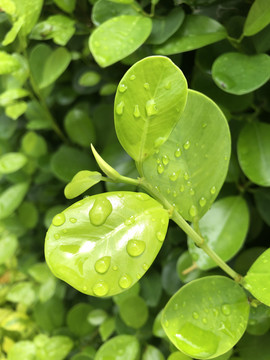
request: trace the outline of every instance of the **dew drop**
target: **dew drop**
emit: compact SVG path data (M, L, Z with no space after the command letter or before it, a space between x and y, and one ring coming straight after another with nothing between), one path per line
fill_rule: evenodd
M160 174L162 174L164 171L164 166L162 164L158 164L157 168L157 172Z
M118 266L116 265L115 265L111 268L115 271L119 270L118 269Z
M197 207L194 205L192 205L189 210L189 214L193 217L195 217L198 213Z
M177 197L177 192L175 191L173 191L173 197Z
M216 188L217 187L213 186L210 191L212 193L210 194L215 194L216 192Z
M162 161L165 166L168 165L169 161L169 157L166 155L165 154L162 158Z
M192 197L195 193L194 189L192 187L189 191L190 195L192 195Z
M173 172L169 177L170 180L172 181L176 181L179 175L179 173Z
M191 185L191 181L187 181L187 186L191 187L192 183Z
M204 324L208 324L206 323L208 322L206 318L203 318L202 321Z
M110 266L111 261L111 257L109 256L105 256L96 261L95 265L95 269L97 273L103 274L108 271L108 270Z
M139 118L141 116L140 112L139 107L138 105L135 105L133 114L135 118Z
M206 128L207 127L207 123L203 123L202 126L202 128Z
M108 293L109 289L109 288L106 282L105 281L101 281L97 283L96 283L93 288L93 291L96 296L104 296Z
M159 231L156 235L158 240L162 242L164 241L166 234L166 233Z
M174 154L176 158L179 158L181 155L181 149L179 148L177 148Z
M68 220L72 223L76 223L77 221L77 219L75 218L71 218Z
M130 80L133 80L131 81L135 80L136 76L134 74L130 76Z
M183 146L185 150L188 150L190 147L190 142L188 141L187 140Z
M59 233L55 233L54 236L54 237L56 240L60 239L60 237Z
M171 193L171 189L169 187L166 192L168 193L166 194L170 194Z
M223 304L221 308L222 313L227 316L229 316L231 312L230 307L229 305L225 304Z
M124 289L126 289L131 286L132 282L132 280L128 274L124 274L120 279L119 282L119 286Z
M165 327L168 327L169 325L169 321L167 320L166 319L164 323Z
M145 263L143 264L143 268L146 272L149 268L149 265Z
M193 312L192 315L192 316L194 319L198 319L199 318L199 314L197 312Z
M168 82L165 86L166 91L167 90L170 90L171 88L171 82Z
M136 257L141 255L145 250L146 245L144 241L138 240L129 240L127 244L126 249L129 255L133 257Z
M60 214L55 215L52 221L52 224L55 226L60 226L64 224L66 219L65 220L65 215L62 213L58 213Z
M155 100L153 99L151 99L147 101L145 106L146 108L146 112L149 117L154 115L158 113L158 111Z
M206 200L204 197L201 197L199 201L200 206L203 207L205 206L207 201Z
M124 107L124 103L122 100L116 107L116 112L118 115L122 115L123 113Z
M123 93L127 90L127 86L124 84L120 84L118 87L119 92Z
M133 225L131 224L135 223L135 218L136 217L133 216L129 217L129 218L125 220L124 224L127 225Z
M145 89L148 90L149 90L150 86L149 83L145 83L144 86Z
M215 316L218 316L219 312L216 308L213 308L213 312Z
M100 197L95 200L93 206L89 212L89 215L90 221L93 225L98 226L102 225L106 220L111 213L112 211L112 205L110 201L106 198L105 197L101 198Z
M185 187L183 186L185 185L181 185L180 188L180 192L184 192Z
M187 172L185 172L184 175L184 179L187 180L189 179L189 176Z

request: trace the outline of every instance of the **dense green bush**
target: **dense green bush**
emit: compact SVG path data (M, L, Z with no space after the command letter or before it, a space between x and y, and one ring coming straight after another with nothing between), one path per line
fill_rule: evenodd
M140 0L0 0L0 337L0 360L88 360L187 360L191 358L229 360L269 360L270 356L270 256L268 242L270 219L270 102L269 95L270 61L270 4L268 0Z

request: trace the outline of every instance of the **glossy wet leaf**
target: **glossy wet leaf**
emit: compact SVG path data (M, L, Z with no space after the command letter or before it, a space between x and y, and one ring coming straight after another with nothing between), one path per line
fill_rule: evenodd
M85 170L82 170L77 173L73 178L70 183L69 182L65 188L65 194L66 198L71 199L80 195L94 185L101 181L102 175L98 172L93 172Z
M7 53L8 52L0 51L0 75L12 73L20 68L20 64L18 60L14 56Z
M142 355L142 360L165 360L165 358L161 351L157 348L151 345L147 345Z
M20 183L13 185L12 185L0 194L0 219L2 219L6 218L12 214L19 206L23 200L28 190L29 186L29 184L25 182L21 183Z
M269 307L262 304L258 305L260 306L255 307L251 307L249 320L247 330L248 333L254 335L263 335L268 332L268 331L270 327L270 311Z
M102 67L106 67L120 60L134 52L138 47L142 45L151 32L152 22L150 18L140 16L126 15L122 15L108 20L99 26L91 35L89 41L90 50L98 64Z
M237 95L240 95L248 93L257 89L266 83L270 77L270 57L266 54L247 55L241 53L231 52L229 53L225 53L217 58L214 63L212 69L212 75L216 85L226 92Z
M21 142L22 150L26 155L34 158L38 158L46 154L47 152L47 144L44 138L40 135L33 131L28 131L30 132L25 132Z
M202 15L187 15L182 25L177 32L175 32L173 36L168 39L165 43L155 47L155 53L162 55L170 55L193 50L216 42L226 38L226 31L224 27L219 23L215 20L209 17Z
M150 184L154 184L162 195L166 197L168 201L176 207L180 213L186 220L190 220L202 217L208 210L215 199L225 179L228 168L230 155L230 134L226 118L216 104L206 96L193 90L189 90L187 103L183 113L169 137L165 143L159 147L159 151L154 154L143 162L143 175Z
M186 80L180 69L169 59L164 57L155 56L146 58L138 62L129 69L121 80L115 98L115 126L117 135L121 144L128 154L136 161L140 163L165 142L181 115L185 107L187 92L187 85Z
M240 249L242 247L248 232L249 224L249 210L246 202L241 196L232 196L223 198L214 203L209 211L204 216L199 223L200 232L211 249L223 259L226 262L232 258ZM217 265L207 254L195 245L193 241L190 238L188 242L189 247L189 251L199 268L206 270L216 267Z
M119 335L109 340L100 347L97 352L95 356L95 360L99 360L112 359L117 358L117 360L127 360L125 359L134 360L139 360L140 348L139 342L135 336L127 335Z
M175 8L165 17L161 17L153 18L153 24L152 31L148 39L147 38L147 43L154 44L162 44L176 32L183 22L185 15L185 14L182 8Z
M270 248L258 257L258 258L253 264L247 273L244 279L245 288L256 298L261 302L269 306L270 306L270 269L269 265L270 261Z
M249 313L249 305L248 300L244 291L240 286L231 279L221 276L208 276L208 277L192 281L188 284L184 285L168 302L163 311L162 324L168 337L179 350L188 355L200 359L208 359L216 357L228 351L237 343L244 333L247 325Z
M73 342L71 338L67 336L63 336L61 335L49 337L44 334L38 334L34 339L36 347L37 354L37 358L41 360L48 360L46 359L55 360L64 360L69 353L73 347Z
M166 234L168 223L168 215L161 205L147 195L141 193L119 192L113 192L88 197L76 203L59 214L55 216L48 231L45 243L45 252L46 260L50 268L55 275L80 291L87 294L97 296L109 296L120 293L129 288L141 278L154 260L161 247Z
M261 186L270 186L270 167L268 166L270 159L270 144L269 140L270 136L270 125L266 123L258 122L252 122L254 123L247 124L240 132L237 144L237 150L239 162L242 169L246 176L253 182Z
M270 23L270 4L268 0L255 0L250 9L247 16L244 27L243 34L246 36L251 36L259 32L260 31Z
M17 152L10 152L0 156L0 174L7 174L15 172L22 168L27 162L27 159L25 155L21 153Z
M143 298L139 296L132 296L134 297L129 297L122 302L119 306L119 310L120 316L127 326L137 329L141 328L146 322L149 314L147 305Z

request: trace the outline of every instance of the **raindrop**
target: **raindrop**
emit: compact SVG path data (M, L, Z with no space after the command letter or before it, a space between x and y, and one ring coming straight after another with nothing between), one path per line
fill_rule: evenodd
M55 215L52 221L52 224L55 226L60 226L64 224L65 222L65 215L62 213L58 213L60 214Z
M179 175L179 171L178 173L174 172L169 176L169 179L172 181L176 181Z
M120 84L118 87L119 92L123 93L127 90L127 86L124 84Z
M118 269L118 266L116 265L115 265L111 268L115 271L119 270Z
M101 281L97 283L96 283L93 288L93 291L96 296L104 296L108 293L109 289L109 288L106 282L102 281Z
M105 256L96 261L95 265L95 269L97 273L103 274L108 271L108 270L110 266L111 261L111 257L109 256Z
M192 194L192 197L195 193L194 189L192 187L189 192L191 196Z
M177 197L177 192L175 191L173 191L173 197Z
M166 155L165 154L162 158L162 161L164 165L168 165L169 161L169 157Z
M189 176L187 172L185 172L184 175L184 179L187 180L189 179Z
M190 186L192 185L191 181L187 181L187 186L191 187Z
M124 224L126 225L130 225L134 223L135 222L135 218L136 217L133 216L129 217L129 218L125 220Z
M177 148L174 154L176 158L179 158L181 155L181 149L179 148Z
M215 194L216 192L216 188L217 187L213 186L210 191L212 193L210 194Z
M154 99L151 99L146 102L146 112L149 117L158 113L158 110Z
M206 323L208 322L206 318L203 318L202 321L204 324L208 324Z
M192 315L192 316L194 319L198 319L199 318L199 314L197 312L193 312Z
M138 240L129 240L126 247L127 251L130 256L135 257L140 256L145 250L146 245L144 241Z
M165 85L165 89L169 90L170 88L171 90L171 82L169 82Z
M144 86L144 87L147 91L150 87L149 83L145 83Z
M199 201L200 206L203 207L205 206L207 201L206 200L204 197L201 197L201 199Z
M120 278L119 282L119 286L124 289L126 289L130 287L132 283L132 280L129 275L125 274Z
M223 304L221 308L222 313L227 316L229 316L231 312L230 307L229 305L225 304Z
M149 265L145 263L143 264L143 268L146 272L149 268Z
M148 195L145 193L138 193L140 194L136 194L136 198L142 201L145 201L150 199Z
M76 223L77 221L77 219L75 218L71 218L68 220L72 223Z
M158 164L157 168L157 172L160 174L162 174L164 171L164 166L162 164Z
M57 233L56 234L55 232L54 237L57 241L60 237L61 236Z
M192 217L195 217L198 213L197 207L194 205L193 204L190 208L189 213Z
M184 192L184 188L185 189L183 184L182 186L181 184L180 188L180 192Z
M202 126L204 128L208 127L207 126L207 123L203 123Z
M139 118L141 116L140 112L139 107L138 105L135 105L133 114L135 118Z
M122 115L123 113L124 106L124 102L122 100L116 107L116 112L118 115Z
M166 233L159 231L156 235L158 240L162 242L164 241L166 234Z
M190 142L188 141L187 140L183 146L185 150L188 150L190 147Z
M130 76L130 80L135 80L136 76L134 74Z
M112 205L109 200L105 197L101 198L100 197L95 200L93 206L89 212L89 215L90 221L93 225L98 226L103 224L111 213L112 211Z

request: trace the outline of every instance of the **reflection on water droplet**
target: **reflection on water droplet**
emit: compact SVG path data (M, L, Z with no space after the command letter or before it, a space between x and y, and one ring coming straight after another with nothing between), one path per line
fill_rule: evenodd
M182 186L181 184L180 188L180 192L184 192L184 188L185 189L183 184Z
M122 115L123 113L124 105L125 105L123 101L121 101L116 107L116 112L118 115Z
M199 318L199 314L197 312L193 312L192 315L192 316L194 319L198 319Z
M101 281L95 284L93 288L93 293L97 296L104 296L108 293L109 289L109 288L106 282L101 280Z
M146 112L149 117L154 115L158 113L158 111L155 100L153 99L151 99L147 101L145 106L146 108Z
M197 207L194 205L193 204L190 208L189 213L192 217L195 217L198 213Z
M126 225L130 225L135 223L135 217L134 216L130 216L129 218L124 221L125 226Z
M221 308L222 313L227 316L229 316L231 312L230 307L228 304L223 304Z
M205 206L207 201L206 200L204 197L201 197L201 199L199 201L200 206L203 207Z
M192 187L189 192L192 197L195 193L194 189Z
M93 225L98 226L104 224L107 219L111 213L112 211L112 205L109 200L105 197L98 197L95 201L93 205L93 206L89 212L89 215L90 221Z
M164 241L166 234L166 233L159 231L156 235L158 240L162 242Z
M55 232L54 237L57 241L60 237L61 236L57 233L56 234Z
M75 218L71 218L68 220L72 223L76 223L77 221L77 219Z
M164 166L162 164L158 164L157 168L157 172L160 174L162 174L164 171Z
M138 105L135 105L133 114L135 118L139 118L141 116L140 112L139 107Z
M134 74L130 76L130 80L135 80L136 76Z
M127 251L130 256L135 257L140 256L145 250L146 245L144 241L138 240L129 240L126 247Z
M165 166L169 163L169 157L166 155L165 154L162 158L162 161Z
M120 278L119 282L119 286L124 289L126 289L131 286L132 282L132 280L129 275L125 274Z
M111 261L111 257L109 256L105 256L96 261L95 265L95 269L97 273L103 274L108 271L108 270L110 266Z
M169 177L170 180L172 181L176 181L179 175L179 172L175 173L177 172L173 172Z
M188 150L190 147L190 142L188 141L187 140L183 146L185 150Z
M216 188L217 187L213 186L210 191L212 193L210 194L215 194L216 192Z
M187 172L185 172L184 175L184 179L187 180L189 179L189 176Z
M111 268L115 271L119 270L118 269L118 266L116 265L115 265Z
M171 90L171 82L169 82L165 85L165 89L169 90L170 88Z
M149 83L145 83L144 86L145 89L148 90L149 90L150 86Z
M127 90L127 86L124 84L119 84L118 88L119 92L123 93Z
M181 155L181 149L179 148L177 148L174 154L176 158L179 158Z
M60 213L56 215L55 215L52 221L52 224L55 226L60 226L64 224L65 222L65 217L64 213Z
M214 308L213 307L213 312L215 316L218 316L219 312L218 309Z

